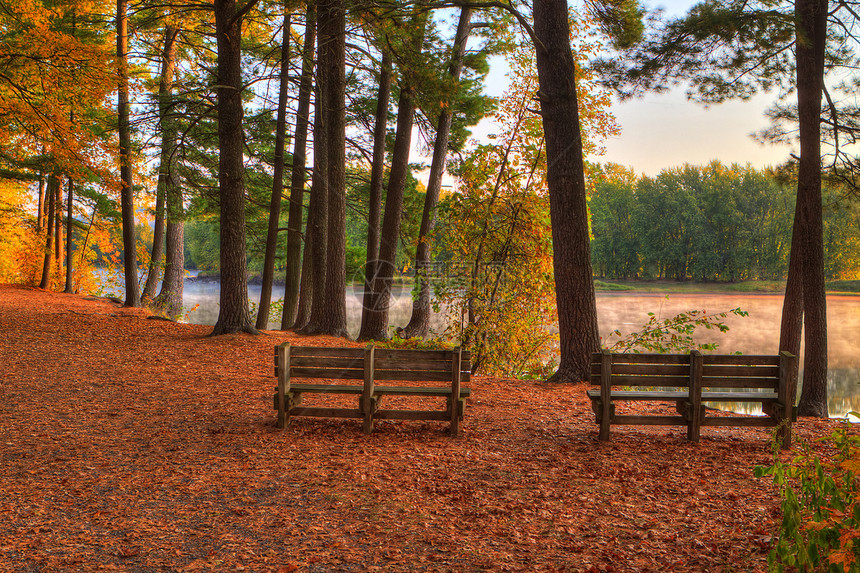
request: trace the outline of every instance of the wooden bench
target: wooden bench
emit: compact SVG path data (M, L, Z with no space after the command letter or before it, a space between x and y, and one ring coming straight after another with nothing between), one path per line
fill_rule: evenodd
M372 433L375 420L385 419L450 421L450 432L453 437L459 434L459 424L464 415L465 401L470 395L470 389L460 384L470 379L470 353L459 349L442 351L428 350L384 349L369 345L365 348L305 347L285 343L275 347L275 371L278 381L273 404L278 413L277 426L281 428L288 426L293 416L356 418L363 419L363 432ZM385 396L441 397L446 399L445 410L395 409L382 409L381 404ZM341 394L358 396L358 402L355 408L331 407L307 407L302 405L302 394ZM448 382L446 386L428 386L426 382ZM338 383L353 380L363 381L360 385ZM386 381L390 385L376 385L376 381ZM296 384L296 379L314 380Z
M587 391L600 428L599 439L608 442L610 425L670 425L687 426L687 438L698 443L702 426L740 426L777 427L783 450L791 446L791 423L796 418L795 401L797 378L797 358L786 351L777 356L704 355L697 351L686 354L615 354L604 350L593 355L591 366L591 383L601 387ZM615 413L615 403L619 401L675 402L678 415L621 415ZM761 403L765 416L707 416L703 402L734 402Z

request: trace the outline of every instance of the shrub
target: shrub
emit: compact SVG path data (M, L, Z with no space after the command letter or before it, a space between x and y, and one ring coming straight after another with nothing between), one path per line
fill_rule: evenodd
M847 421L841 427L819 441L827 444L832 452L829 457L818 453L807 443L799 441L800 454L788 463L782 462L775 447L773 466L755 468L755 476L771 475L781 494L783 515L778 537L768 558L770 570L780 572L790 568L805 572L847 572L860 571L860 509L855 498L860 486L860 436L852 435L850 425Z

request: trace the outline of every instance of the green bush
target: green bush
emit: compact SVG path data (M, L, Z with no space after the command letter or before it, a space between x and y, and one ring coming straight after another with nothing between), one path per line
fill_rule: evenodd
M819 440L829 446L826 450L832 451L829 457L817 453L805 442L799 442L800 453L789 463L782 462L775 448L774 465L755 467L756 477L772 476L775 485L781 490L783 517L778 536L768 558L769 570L780 572L788 570L807 572L860 572L860 507L855 499L860 486L860 436L851 434L850 424L846 421L844 425L829 435Z

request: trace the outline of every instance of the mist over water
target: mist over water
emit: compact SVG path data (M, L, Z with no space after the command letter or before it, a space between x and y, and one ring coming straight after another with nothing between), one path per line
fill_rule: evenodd
M726 333L702 329L696 335L696 342L718 342L718 353L773 354L778 353L779 333L783 296L767 294L674 294L644 293L631 294L599 293L597 297L598 320L601 337L605 341L616 328L623 336L641 329L648 321L650 311L660 319L670 318L684 311L701 310L711 314L738 308L748 312L748 317L728 316L724 321L731 329ZM828 390L830 415L842 418L852 411L860 411L860 296L834 296L827 297L828 327ZM198 309L190 313L188 322L196 324L216 324L220 286L218 282L186 281L184 303L187 309L200 305ZM390 314L392 327L405 326L411 315L411 293L408 287L394 287ZM362 291L360 287L346 287L347 325L351 336L356 337L360 326ZM260 285L249 285L249 298L254 303L258 303L261 289ZM431 325L436 332L445 328L443 316L436 316ZM284 286L277 286L273 288L272 300L283 298ZM280 316L271 315L269 329L280 329ZM737 411L756 412L744 409L747 405L733 404L724 407ZM803 368L803 350L801 350L800 363L801 373ZM608 342L618 339L613 335Z

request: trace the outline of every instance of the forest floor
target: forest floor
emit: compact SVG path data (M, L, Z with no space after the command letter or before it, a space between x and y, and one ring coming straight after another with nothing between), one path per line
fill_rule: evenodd
M108 301L0 285L0 572L123 571L140 573L202 571L294 572L437 571L762 571L780 516L778 493L769 479L755 479L753 467L773 462L769 431L751 428L704 428L700 445L685 442L683 428L613 428L612 442L600 443L583 384L554 386L543 383L474 377L460 438L447 437L447 425L436 422L379 422L373 435L364 435L357 420L298 419L286 431L275 428L273 346L287 340L303 345L344 345L343 339L299 337L288 333L207 337L211 327L149 320L146 310L120 308ZM829 432L838 422L802 418L795 427L806 441Z

